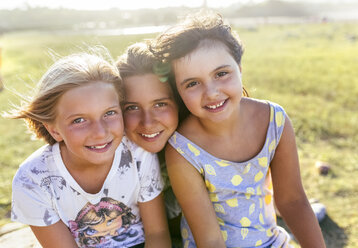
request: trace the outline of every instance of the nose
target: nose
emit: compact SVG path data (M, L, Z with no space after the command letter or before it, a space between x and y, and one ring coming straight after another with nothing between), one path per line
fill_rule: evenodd
M154 111L147 110L145 111L143 111L142 118L141 117L141 122L144 127L150 127L154 125L156 121L155 113L152 112Z
M93 124L92 132L94 137L98 138L102 138L106 136L107 134L107 126L105 122L106 121L100 120L99 121L95 121Z
M215 82L211 81L206 84L206 91L205 93L208 99L213 99L217 98L217 97L219 94L219 90L218 86Z

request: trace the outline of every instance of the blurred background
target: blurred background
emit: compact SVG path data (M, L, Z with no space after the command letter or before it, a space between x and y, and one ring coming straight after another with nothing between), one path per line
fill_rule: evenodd
M89 46L104 45L109 49L115 59L124 52L127 46L136 42L155 37L169 26L177 22L181 17L204 8L219 12L240 36L245 46L243 61L243 79L245 87L252 97L274 101L283 106L292 120L295 131L300 160L302 180L308 197L313 201L321 203L326 207L325 215L320 223L327 247L334 248L347 247L358 248L358 103L358 0L200 0L164 1L158 0L146 1L132 0L128 1L108 0L95 1L69 0L13 0L0 2L0 112L7 111L20 102L18 94L30 94L34 86L56 57L84 50ZM16 170L23 160L45 142L32 139L22 120L10 120L0 116L0 248L10 231L15 229L9 229L11 205L11 183ZM27 247L23 236L17 234L18 241ZM282 220L278 219L279 224L285 226Z

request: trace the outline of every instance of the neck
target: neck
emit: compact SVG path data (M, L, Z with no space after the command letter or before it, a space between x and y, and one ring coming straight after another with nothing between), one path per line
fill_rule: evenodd
M222 121L218 122L214 122L210 120L197 118L198 123L201 128L207 133L214 136L218 136L222 137L223 136L230 135L236 130L237 130L241 123L241 120L239 111L238 111L233 114L233 115L226 119Z

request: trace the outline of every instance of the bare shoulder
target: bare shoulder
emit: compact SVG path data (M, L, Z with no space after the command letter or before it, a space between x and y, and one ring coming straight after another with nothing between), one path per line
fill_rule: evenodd
M259 100L259 99L243 97L241 101L241 104L244 109L245 107L245 111L248 113L250 113L261 114L266 115L270 113L270 107L268 102L267 101Z
M199 124L197 117L190 115L186 120L182 122L177 130L178 132L187 138L194 142L197 142L196 137L204 135L203 132L202 128Z
M256 99L252 98L248 98L244 97L241 102L241 107L247 118L246 120L249 121L250 125L252 125L256 126L256 124L259 126L264 126L261 124L265 123L269 124L270 116L270 107L268 102L266 101Z

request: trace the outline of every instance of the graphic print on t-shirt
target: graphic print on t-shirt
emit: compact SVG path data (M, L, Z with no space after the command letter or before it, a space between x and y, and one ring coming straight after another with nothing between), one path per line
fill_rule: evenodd
M132 213L131 209L121 202L120 202L108 197L103 197L100 202L94 205L88 202L79 212L75 220L73 221L69 221L70 230L76 241L80 247L102 247L113 242L130 241L135 240L139 232L133 228L131 231L130 226L135 223L136 216Z

